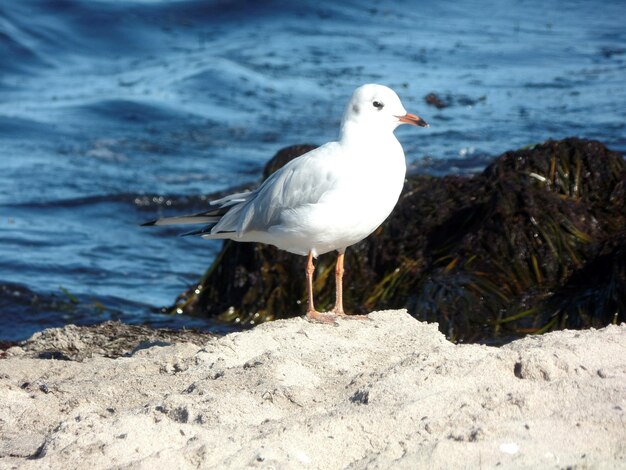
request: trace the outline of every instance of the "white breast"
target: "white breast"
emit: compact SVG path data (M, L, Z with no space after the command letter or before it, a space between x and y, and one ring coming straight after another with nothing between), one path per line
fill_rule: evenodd
M398 141L392 136L394 140L367 147L342 148L325 166L329 169L323 183L329 185L317 200L281 210L280 222L264 230L253 230L245 234L241 239L272 244L284 250L305 256L311 250L316 256L334 250L341 250L362 240L374 231L389 215L397 202L404 183L406 167L403 151Z

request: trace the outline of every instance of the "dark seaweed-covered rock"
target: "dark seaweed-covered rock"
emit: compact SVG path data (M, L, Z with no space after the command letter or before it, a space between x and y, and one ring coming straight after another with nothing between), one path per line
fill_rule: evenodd
M100 324L87 326L66 325L62 328L50 328L36 333L30 338L17 344L19 348L19 352L13 351L12 354L43 359L50 359L74 361L81 361L94 356L101 356L114 358L132 355L134 352L154 346L164 346L177 342L189 342L198 345L203 345L216 335L193 330L177 330L165 328L154 328L142 325L130 325L115 321L108 321Z
M483 173L470 178L409 176L399 202L391 216L372 236L347 250L344 303L349 312L363 313L378 309L406 307L418 319L439 322L440 328L450 339L468 341L503 338L561 328L597 327L626 319L626 164L621 155L610 151L599 142L572 138L550 142L500 155ZM199 284L181 297L175 308L197 315L207 315L246 324L303 314L305 302L304 258L265 245L227 242ZM334 299L333 253L319 257L314 288L319 309L331 307Z

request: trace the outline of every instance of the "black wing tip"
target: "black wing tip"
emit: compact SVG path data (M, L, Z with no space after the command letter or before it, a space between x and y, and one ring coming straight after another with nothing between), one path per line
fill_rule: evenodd
M185 233L179 234L179 237L195 236L200 235L211 234L211 230L213 227L213 225L209 225L197 230L191 231ZM237 231L220 231L216 233L234 233Z
M140 226L152 226L156 225L159 219L157 219L143 223L140 224Z
M206 228L201 228L203 229L199 229L183 233L182 233L177 236L181 237L185 237L201 235L210 231L211 230L207 231Z

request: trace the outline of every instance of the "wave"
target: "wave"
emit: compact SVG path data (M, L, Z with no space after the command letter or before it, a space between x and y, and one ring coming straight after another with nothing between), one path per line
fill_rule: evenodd
M62 287L56 292L43 292L33 290L23 285L0 280L0 340L17 341L24 340L43 328L61 327L69 323L80 325L89 325L111 320L117 320L132 324L142 324L164 328L192 328L222 334L234 330L231 326L222 325L213 321L182 315L168 315L149 305L109 296L99 296L75 294Z

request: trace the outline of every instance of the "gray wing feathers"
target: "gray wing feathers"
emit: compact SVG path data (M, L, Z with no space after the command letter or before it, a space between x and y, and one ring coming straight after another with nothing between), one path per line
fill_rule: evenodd
M333 187L335 179L331 173L325 170L324 162L334 157L336 143L329 143L287 163L284 167L274 173L254 191L233 194L211 202L215 209L192 215L158 219L143 225L200 224L207 224L206 226L189 234L201 234L205 238L222 238L219 233L231 233L235 237L254 230L267 231L270 227L281 224L282 215L287 211L293 211L303 206L317 203L324 194Z
M149 225L156 225L160 226L171 225L198 224L215 224L220 220L221 216L209 216L201 214L194 214L194 215L171 217L164 218L158 219L154 221Z
M167 217L158 219L148 222L142 225L157 225L161 226L170 225L197 224L210 224L214 225L219 222L222 217L228 212L230 207L240 203L245 202L247 197L250 197L251 192L233 194L212 202L210 204L218 207L213 209L199 213L181 216Z
M319 171L320 160L324 155L317 152L325 147L321 147L299 158L288 163L280 170L271 175L259 188L252 192L247 200L231 208L212 229L211 233L216 234L220 232L235 232L241 235L247 231L261 230L266 232L269 227L280 224L283 213L290 210L295 210L304 205L317 203L324 193L332 187L334 179L329 172Z

